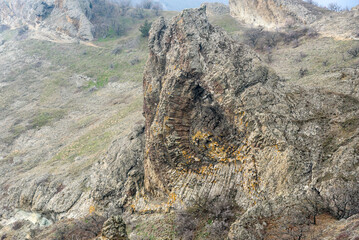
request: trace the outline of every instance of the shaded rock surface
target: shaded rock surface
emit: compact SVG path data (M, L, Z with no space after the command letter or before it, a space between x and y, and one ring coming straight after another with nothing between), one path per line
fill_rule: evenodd
M144 182L146 192L152 194L153 199L137 199L134 205L137 211L154 211L159 208L164 209L163 205L150 205L156 199L169 199L164 204L168 207L185 207L194 197L234 199L244 212L231 229L230 239L257 239L262 228L250 229L261 218L274 218L281 215L283 211L291 206L300 206L306 213L314 214L313 203L318 211L325 209L338 219L349 217L359 212L358 156L359 133L358 129L359 103L356 92L338 93L320 88L309 88L286 84L270 69L263 64L253 51L235 41L220 29L213 26L207 20L204 7L196 10L186 10L169 22L161 19L154 23L149 36L150 54L144 77L144 105L146 144L144 156Z

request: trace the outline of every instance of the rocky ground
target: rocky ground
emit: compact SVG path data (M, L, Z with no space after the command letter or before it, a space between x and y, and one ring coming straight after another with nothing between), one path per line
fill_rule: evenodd
M147 57L147 40L140 36L138 29L144 20L133 18L131 27L123 37L112 37L92 42L84 42L52 32L42 32L32 29L5 29L0 34L0 65L1 71L0 82L0 125L2 130L0 137L1 191L0 204L1 235L10 239L23 239L28 233L26 229L47 226L63 218L80 218L88 215L95 204L90 194L98 183L95 173L103 166L94 164L104 159L116 159L118 152L128 144L127 140L132 133L132 129L143 124L142 109L142 73ZM15 223L20 223L23 228L14 235L8 233ZM125 175L121 181L125 181L126 175L136 162L127 164L127 170L123 169ZM155 15L149 15L149 19Z
M2 29L0 35L0 108L0 140L0 192L0 235L2 239L70 239L75 236L84 239L201 239L339 239L354 239L358 237L358 196L359 92L358 55L352 54L358 45L354 40L340 38L298 26L272 32L238 22L228 14L228 8L217 4L209 6L209 21L204 9L187 10L170 20L173 13L163 13L164 17L155 22L150 33L148 50L146 40L139 36L138 27L144 20L133 21L133 26L124 36L88 42L62 37L51 31L45 33L32 29Z

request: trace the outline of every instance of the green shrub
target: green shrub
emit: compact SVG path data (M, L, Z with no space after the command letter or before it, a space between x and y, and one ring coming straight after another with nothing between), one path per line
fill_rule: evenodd
M152 23L150 23L146 20L144 24L140 26L139 31L141 32L141 36L143 37L147 37L149 36L149 32L151 28Z

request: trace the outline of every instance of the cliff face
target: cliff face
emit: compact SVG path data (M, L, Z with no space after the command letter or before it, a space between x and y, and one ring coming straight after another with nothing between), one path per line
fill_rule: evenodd
M0 25L6 25L15 28L27 26L32 30L42 30L60 33L83 40L93 40L97 33L101 34L112 23L118 21L118 19L113 19L112 17L119 14L120 10L117 4L107 0L46 0L48 1L32 0L29 1L25 0L4 0L0 2Z
M271 28L283 26L286 24L291 23L309 24L319 19L324 11L319 8L300 0L256 0L252 1L242 0L230 0L229 2L232 16L233 16L249 24L259 25Z
M89 0L50 0L46 1L34 0L29 1L19 0L14 1L10 0L5 0L0 3L0 23L14 27L19 27L26 24L32 28L44 28L64 33L72 37L77 37L84 40L93 40L93 26L89 19L91 11L92 5Z
M270 29L276 29L288 26L310 26L326 36L347 39L358 39L358 34L359 28L357 23L359 19L358 15L358 11L355 7L351 11L337 12L333 12L301 0L229 0L230 11L232 16L242 22Z
M249 231L250 221L261 218L279 216L284 209L294 205L311 207L306 202L317 202L320 209L326 209L339 218L351 216L359 211L357 198L359 191L358 173L359 145L359 132L358 128L359 102L357 90L348 95L329 92L322 89L307 89L297 86L288 86L259 60L254 52L232 40L226 33L210 24L206 18L205 7L197 10L186 10L169 22L161 19L154 23L149 38L150 55L144 77L144 105L146 145L144 153L145 190L153 196L162 197L169 196L168 205L180 207L187 205L194 198L229 198L235 200L245 212L232 227L231 239L259 235L258 230ZM352 75L353 84L358 84L358 75ZM140 207L143 201L135 206Z

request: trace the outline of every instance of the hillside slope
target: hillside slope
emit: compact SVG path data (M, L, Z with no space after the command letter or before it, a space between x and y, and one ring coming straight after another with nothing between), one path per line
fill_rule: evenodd
M88 215L92 206L97 204L90 194L100 184L93 173L102 167L94 165L102 159L116 159L120 149L126 148L131 130L136 126L143 124L142 109L142 74L147 56L147 41L137 29L146 20L124 16L128 29L122 37L111 37L94 42L79 42L72 38L56 38L50 41L38 39L32 30L24 31L22 27L15 29L7 29L0 33L0 163L0 237L7 235L9 239L24 239L30 229L42 228L63 218L78 218ZM128 163L122 168L126 178L130 167L137 164L135 159L133 163ZM12 234L12 224L21 222L24 227ZM153 12L146 12L145 19L150 20L156 17Z
M73 37L66 42L36 40L32 31L5 29L0 35L0 124L0 165L0 237L6 239L69 239L80 236L86 239L101 239L100 235L126 235L122 217L130 239L299 239L355 239L358 235L358 209L359 85L358 58L347 53L356 47L355 41L338 39L312 33L300 24L287 33L252 29L250 25L239 23L224 11L218 16L214 10L208 20L205 7L184 11L170 20L171 12L156 20L149 10L147 20L153 21L147 48L147 39L140 37L138 29L145 19L125 19L131 26L122 37L111 36L92 42L77 41ZM254 31L259 41L249 42L248 37Z

